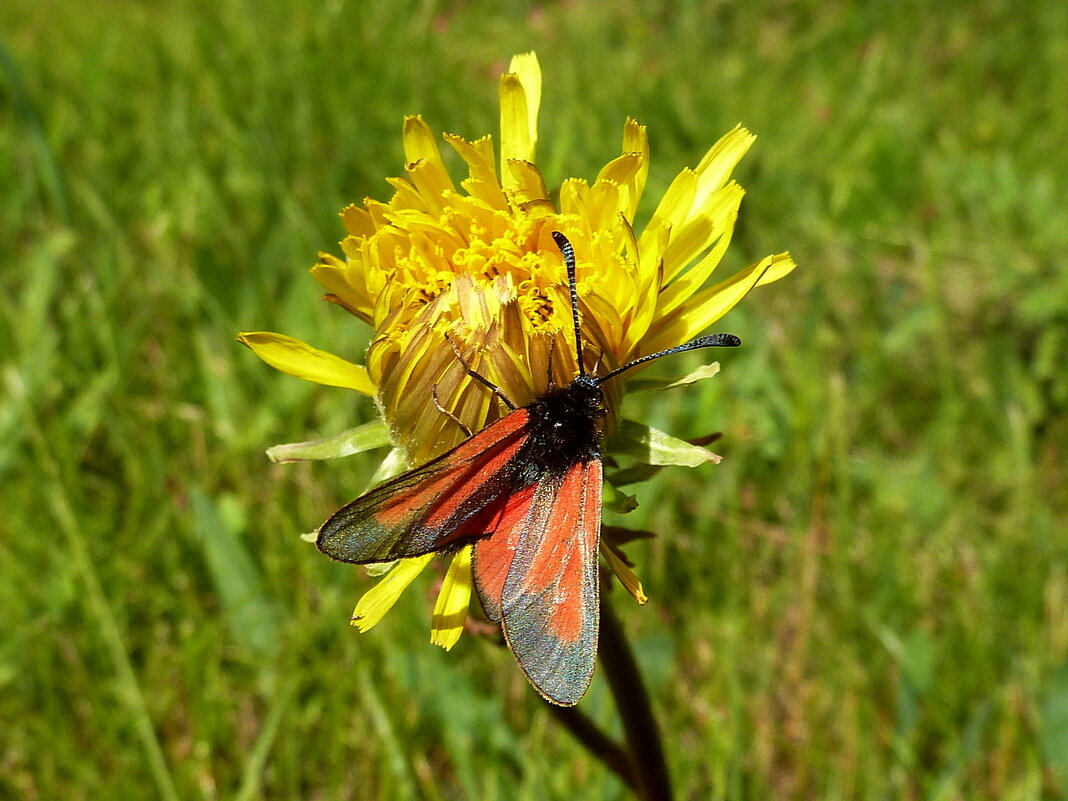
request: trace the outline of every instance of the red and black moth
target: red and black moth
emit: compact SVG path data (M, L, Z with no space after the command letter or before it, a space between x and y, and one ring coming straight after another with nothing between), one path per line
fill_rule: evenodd
M476 590L487 618L500 623L507 643L533 686L549 702L563 706L575 705L586 692L594 670L599 628L599 589L598 556L601 523L603 418L608 414L601 385L629 369L662 356L700 348L740 346L740 340L732 334L713 334L636 360L598 377L584 369L573 248L563 233L552 232L565 261L570 292L579 375L567 386L553 389L527 406L516 408L493 383L468 368L468 373L507 403L511 411L448 452L369 491L332 515L317 531L317 547L332 559L355 564L378 563L473 545L472 569Z

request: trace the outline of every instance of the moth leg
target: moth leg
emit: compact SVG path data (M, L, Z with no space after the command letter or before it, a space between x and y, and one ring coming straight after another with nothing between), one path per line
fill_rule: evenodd
M437 392L437 384L432 385L432 398L435 408L449 419L455 423L469 439L472 435L472 431L453 413L441 405Z
M462 355L458 347L449 335L446 332L445 337L452 348L458 360L470 376L480 382L489 389L512 411L518 408L503 392L499 387L472 369Z

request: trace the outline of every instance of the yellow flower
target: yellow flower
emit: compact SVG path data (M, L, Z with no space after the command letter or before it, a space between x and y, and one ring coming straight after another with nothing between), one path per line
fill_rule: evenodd
M535 54L517 55L500 82L501 138L499 171L490 136L471 141L449 134L443 139L467 165L468 175L457 187L448 173L434 135L419 116L406 118L402 127L407 177L390 179L395 192L388 204L370 199L342 210L344 259L323 252L312 272L333 301L373 327L374 333L363 368L276 333L243 334L241 339L273 366L301 377L374 395L395 443L411 465L445 452L507 411L483 385L472 380L453 348L517 406L526 405L551 387L569 384L578 373L568 290L562 257L550 233L563 232L576 253L585 370L602 374L639 357L689 341L721 317L753 288L781 278L795 267L788 253L772 255L717 283L706 285L730 242L743 190L729 175L756 137L737 126L711 148L696 168L683 170L671 184L640 235L632 225L649 171L650 153L646 128L629 118L623 127L622 154L603 167L592 184L576 177L563 182L555 205L534 162L542 75ZM434 641L449 647L458 634L471 592L469 554L460 552L446 578L435 612ZM427 559L400 567L361 601L353 621L364 629L376 622ZM640 585L617 554L605 555L637 599L644 599ZM618 406L620 381L605 385L610 410Z

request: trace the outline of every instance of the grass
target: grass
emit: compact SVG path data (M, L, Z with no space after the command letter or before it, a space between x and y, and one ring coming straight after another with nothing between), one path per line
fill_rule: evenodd
M512 53L536 48L547 73L539 159L551 180L592 175L616 152L625 115L649 124L655 155L645 212L673 175L739 120L761 136L738 176L749 191L731 256L733 267L789 247L801 270L751 297L724 322L746 342L715 381L685 391L673 405L632 400L629 414L675 432L725 431L720 467L667 471L639 491L643 506L625 521L663 535L634 552L653 603L642 610L616 599L658 703L679 798L1033 799L1068 795L1068 491L1064 482L1068 419L1068 231L1062 187L1068 186L1068 7L1056 2L857 5L842 2L533 4L402 2L77 4L47 0L0 5L0 713L0 798L625 798L623 787L554 726L506 655L471 639L447 655L428 645L426 586L418 585L374 633L356 637L344 620L367 581L318 557L297 536L358 490L374 465L370 456L330 465L270 466L265 446L334 432L370 418L370 404L272 372L232 341L238 329L278 329L358 359L368 335L322 302L305 268L341 236L337 210L366 196L387 197L385 177L401 171L400 116L418 111L437 129L473 136L496 129L496 76ZM610 725L610 702L598 679L583 706Z

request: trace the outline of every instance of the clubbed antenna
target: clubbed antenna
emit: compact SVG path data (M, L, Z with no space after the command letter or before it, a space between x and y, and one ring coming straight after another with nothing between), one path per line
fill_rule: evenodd
M642 357L626 364L597 379L597 383L600 384L634 367L661 357L691 350L712 347L737 347L741 345L741 341L737 336L727 333L718 333L697 338L687 343Z
M563 256L567 272L571 303L575 337L576 356L578 364L579 375L586 375L583 360L578 301L575 258L571 243L562 233L554 231L552 235Z

